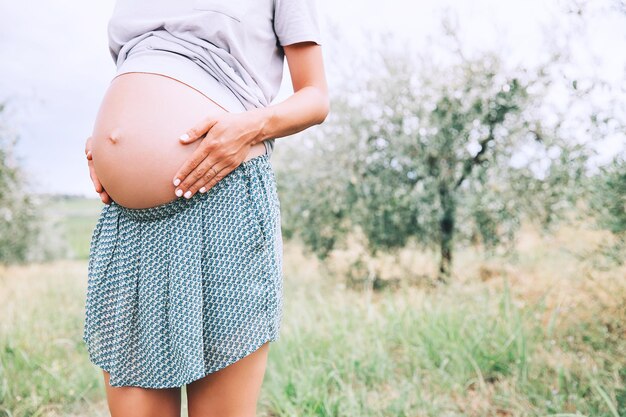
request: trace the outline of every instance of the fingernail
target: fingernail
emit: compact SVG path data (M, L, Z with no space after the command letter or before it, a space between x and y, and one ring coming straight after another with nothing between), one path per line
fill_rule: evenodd
M175 178L173 181L174 186L178 186L180 184L181 180L179 178Z
M175 192L175 194L179 197L181 197L183 195L183 191L181 189L177 189Z
M206 192L206 188L204 186L200 188L199 191L202 193Z
M191 197L191 192L189 189L184 195L187 199Z
M178 138L181 140L185 141L189 139L189 135L186 133L182 135Z

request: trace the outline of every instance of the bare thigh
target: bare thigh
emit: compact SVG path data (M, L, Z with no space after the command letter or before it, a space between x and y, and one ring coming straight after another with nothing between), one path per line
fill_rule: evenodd
M187 385L186 389L189 417L254 417L266 368L269 346L269 342L265 342L259 349L236 362L218 371L208 375Z
M159 389L135 387L114 387L110 386L109 381L110 376L108 372L103 371L104 375L108 406L112 417L180 417L181 405L181 388L176 388Z

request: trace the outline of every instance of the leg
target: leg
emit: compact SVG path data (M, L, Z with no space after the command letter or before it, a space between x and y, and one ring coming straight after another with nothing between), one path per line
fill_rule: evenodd
M191 383L186 386L189 417L255 417L257 403L264 377L269 349L269 342L265 342L259 349L238 361L218 371Z
M181 388L156 389L136 387L113 387L109 385L110 374L104 370L105 385L109 409L112 417L180 417L181 405Z

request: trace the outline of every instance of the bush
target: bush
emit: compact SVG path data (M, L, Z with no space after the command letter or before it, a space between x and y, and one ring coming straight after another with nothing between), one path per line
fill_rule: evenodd
M51 232L43 233L55 226L47 221L42 209L42 203L38 197L27 192L29 188L26 174L15 155L14 150L18 140L18 135L9 128L6 119L6 105L0 102L0 264L21 263L46 260L57 257L62 246L50 239L55 234Z

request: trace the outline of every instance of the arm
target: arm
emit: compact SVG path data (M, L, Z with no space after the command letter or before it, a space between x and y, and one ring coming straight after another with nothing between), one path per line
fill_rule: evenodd
M328 90L325 76L321 46L311 42L304 42L291 45L284 46L285 56L286 56L294 90L294 94L280 103L263 108L256 109L246 112L250 115L255 115L259 124L259 130L257 135L250 138L250 146L267 139L287 136L301 131L313 125L320 124L325 120L329 112L329 103Z
M191 143L199 139L206 133L206 137L190 158L176 174L173 180L176 195L190 198L199 190L204 193L240 165L247 155L250 147L266 139L288 136L303 130L313 125L322 123L328 115L329 107L328 89L325 77L321 46L313 42L301 42L283 47L285 52L294 90L294 94L281 103L240 113L226 113L215 119L207 118L186 133L187 138L181 137L180 142L184 144Z

